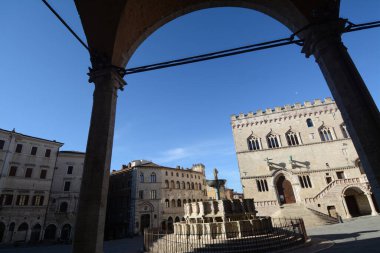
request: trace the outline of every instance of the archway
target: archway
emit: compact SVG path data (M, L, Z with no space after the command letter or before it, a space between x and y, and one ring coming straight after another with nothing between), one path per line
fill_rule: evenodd
M367 196L363 190L357 187L348 187L344 192L344 201L346 202L347 210L350 216L355 217L366 215L370 215L372 212L370 204L368 199Z
M143 233L145 228L150 228L150 214L142 214L140 218L140 232Z
M6 242L11 242L13 239L14 232L15 228L15 224L13 221L9 226L8 230L8 234L7 237Z
M167 225L167 231L170 233L172 233L174 229L173 224L173 219L170 215L168 218Z
M36 242L40 241L41 225L39 224L37 224L32 227L32 228L30 240L32 242Z
M61 232L60 239L63 241L69 241L71 238L71 226L70 224L66 224L62 227Z
M44 240L52 241L56 239L56 235L57 227L53 224L51 224L47 226L45 230L44 236Z
M278 195L278 198L281 205L284 204L289 204L296 203L296 201L292 185L290 181L285 178L286 177L282 175L277 179L276 186L277 191Z
M4 233L6 228L4 223L2 222L0 222L0 244L3 240Z
M92 69L90 75L90 81L95 83L94 102L92 114L85 162L83 178L78 214L78 220L76 237L79 244L74 244L74 252L81 252L84 240L90 245L97 245L97 251L101 250L101 245L96 238L101 238L102 221L99 222L99 212L105 212L104 207L92 205L100 211L93 214L87 213L88 203L102 203L106 196L108 177L108 173L95 173L95 171L107 171L110 165L115 118L115 113L117 90L124 88L123 72L118 67L125 67L134 51L142 41L158 28L171 20L196 10L221 6L238 6L254 9L266 14L281 22L294 32L300 29L305 28L298 35L304 40L303 51L307 57L314 55L328 84L338 106L351 132L351 136L368 173L370 182L376 185L376 193L378 189L373 172L376 168L380 168L380 160L371 143L375 141L380 141L379 124L379 113L375 104L341 40L340 36L344 25L339 16L339 1L310 1L306 3L302 0L275 0L271 1L251 0L236 1L232 0L198 0L180 1L170 0L160 1L154 4L145 1L132 0L128 1L117 1L111 8L106 1L89 2L85 1L76 1L76 5L82 21L90 49L98 54L92 54ZM93 195L93 188L103 190ZM94 234L88 234L87 231L93 231Z
M18 241L22 242L26 241L27 237L28 230L29 228L28 224L24 222L20 225L19 226L16 233L14 240L17 242Z

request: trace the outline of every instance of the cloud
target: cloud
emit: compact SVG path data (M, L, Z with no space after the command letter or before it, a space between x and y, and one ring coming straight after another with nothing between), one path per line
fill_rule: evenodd
M208 140L210 141L205 141L184 147L176 147L162 152L153 160L159 163L165 163L177 161L192 157L196 158L197 160L201 157L213 156L222 155L233 155L235 151L231 148L231 144L225 141L219 140Z

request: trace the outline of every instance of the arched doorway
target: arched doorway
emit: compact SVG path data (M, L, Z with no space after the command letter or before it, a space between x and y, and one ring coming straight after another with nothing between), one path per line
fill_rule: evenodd
M285 176L281 175L278 179L276 185L277 192L278 194L278 198L281 205L284 204L289 204L296 203L296 201L292 185L290 181L285 178Z
M33 226L31 233L30 241L33 242L38 242L40 240L41 226L40 224L37 224Z
M50 226L49 224L45 230L44 239L45 240L46 240L50 241L55 240L56 236L56 232L57 228L54 224L50 224Z
M66 224L62 227L61 232L60 240L61 239L63 241L68 241L70 240L71 232L71 225L67 224Z
M4 233L6 228L5 229L5 224L2 222L0 222L0 242L4 241L3 240Z
M150 214L142 214L140 220L140 232L143 233L145 228L149 228L150 226Z
M360 188L356 187L349 187L351 188L347 188L344 192L344 200L346 204L348 214L350 214L347 216L356 217L366 215L370 215L372 211L371 208L369 201L366 194Z
M170 233L172 233L174 228L173 227L173 219L171 216L168 218L167 225L167 231Z
M175 218L175 222L180 222L180 218L178 216Z

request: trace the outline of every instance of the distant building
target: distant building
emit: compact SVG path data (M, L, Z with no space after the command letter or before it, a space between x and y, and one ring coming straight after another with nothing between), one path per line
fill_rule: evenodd
M172 230L174 222L182 220L184 215L183 204L196 201L205 200L207 196L205 185L205 167L201 164L194 165L191 169L173 168L162 166L149 161L141 160L136 160L123 167L121 170L112 172L110 178L110 183L105 239L125 237L125 236L143 232L144 228L159 228L163 230Z
M307 215L307 213L319 215L319 219L323 215L335 217L339 214L344 218L370 214L377 215L371 193L371 189L365 174L361 167L358 156L341 115L334 101L328 98L323 102L317 99L312 103L306 102L302 105L298 103L272 109L259 110L255 113L241 114L232 116L231 121L241 180L245 198L254 198L256 207L260 215L286 216Z
M72 240L73 232L75 225L81 183L83 171L85 153L74 151L60 151L58 155L57 163L52 183L48 211L46 218L45 225L44 240L57 241L68 241Z
M36 242L40 240L42 235L52 181L54 175L58 152L63 143L55 141L34 137L11 131L0 129L0 167L1 171L0 186L0 242L6 243L31 241Z

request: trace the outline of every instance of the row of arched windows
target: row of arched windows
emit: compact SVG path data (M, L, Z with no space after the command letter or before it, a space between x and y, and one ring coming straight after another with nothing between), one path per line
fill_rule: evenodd
M185 183L184 181L181 182L172 180L170 181L170 185L168 180L165 180L165 188L178 189L185 189L198 190L202 190L202 184L200 183L189 182Z
M191 173L190 175L190 177L188 173L186 173L186 177L189 178L197 178L197 175L194 175L194 177ZM165 173L166 177L167 175L168 177L169 173L167 170ZM180 173L178 172L176 172L176 176L179 177ZM174 173L173 171L170 173L172 177L173 175L174 177ZM181 173L183 178L184 176L185 178L185 173ZM198 175L198 179L200 179L200 175Z
M190 200L192 199L185 200L187 199L180 200L182 199L176 199L178 200L173 199L170 201L169 199L165 199L165 207L169 208L170 207L180 207L185 204L188 203L203 201L203 199L196 199Z
M318 130L321 140L321 141L325 142L335 140L336 138L333 128L322 125ZM290 129L285 135L286 141L288 146L296 146L302 144L301 136L299 132L295 132ZM279 148L282 147L281 139L279 134L276 134L271 131L266 137L267 145L269 149ZM247 140L248 149L252 151L259 150L263 149L261 138L257 137L252 134ZM346 125L343 122L340 126L344 138L350 138Z

